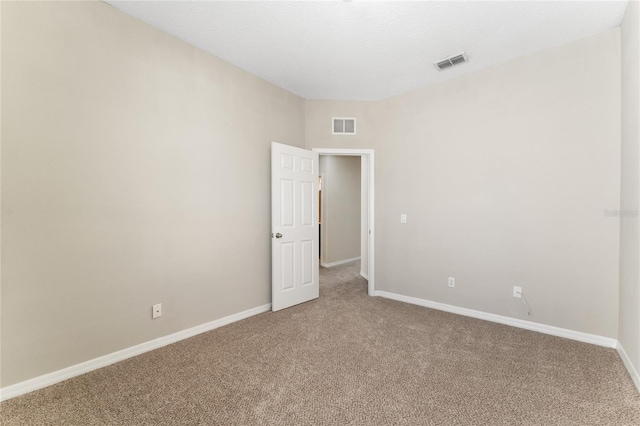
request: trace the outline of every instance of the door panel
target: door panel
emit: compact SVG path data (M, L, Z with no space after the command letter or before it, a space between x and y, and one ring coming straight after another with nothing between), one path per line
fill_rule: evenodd
M278 310L317 298L319 294L318 247L318 187L318 153L273 142L272 147L272 310Z

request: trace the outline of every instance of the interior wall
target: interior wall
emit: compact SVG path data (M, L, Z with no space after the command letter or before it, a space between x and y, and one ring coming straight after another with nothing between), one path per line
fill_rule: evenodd
M523 57L469 75L379 102L306 101L306 148L373 148L376 152L376 260L376 289L613 338L618 336L618 281L619 219L607 213L620 206L620 48L619 29L612 29L588 38ZM347 139L329 133L331 116L352 116L358 119L358 134ZM529 318L520 299L512 298L512 286L521 286L534 312ZM456 277L456 288L447 287L447 277ZM407 224L400 224L400 213L408 214Z
M321 244L322 256L321 263L326 266L330 264L360 257L361 241L360 211L361 201L360 189L361 177L360 157L351 156L320 155L319 170L323 177L322 188L322 229Z
M2 294L1 315L2 348L1 383L3 387L270 302L270 218L270 141L302 147L304 138L304 100L143 23L101 2L3 2L2 7ZM163 317L151 320L151 305L162 302Z
M640 372L640 229L639 225L640 199L640 55L640 2L630 1L621 29L622 63L622 158L620 224L620 269L619 340L636 370Z
M361 270L360 274L368 280L369 235L369 219L368 215L369 211L369 159L367 156L361 156L361 184L360 227L361 225L360 238Z

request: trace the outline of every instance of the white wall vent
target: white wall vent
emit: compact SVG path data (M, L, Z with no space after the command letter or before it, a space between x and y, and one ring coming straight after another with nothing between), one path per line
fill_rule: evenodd
M356 135L356 118L334 117L332 119L332 134L351 135Z
M463 63L468 62L468 58L464 52L459 54L458 54L434 63L434 66L439 70L443 70L454 66Z

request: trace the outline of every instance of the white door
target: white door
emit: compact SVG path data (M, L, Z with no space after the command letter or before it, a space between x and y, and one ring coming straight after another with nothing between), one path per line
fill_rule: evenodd
M272 198L272 310L275 311L314 299L319 297L318 208L318 154L312 151L272 142L271 150L272 154L271 174Z

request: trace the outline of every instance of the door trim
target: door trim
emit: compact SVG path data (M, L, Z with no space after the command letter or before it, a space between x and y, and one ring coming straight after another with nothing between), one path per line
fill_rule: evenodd
M369 165L368 188L368 211L369 233L368 256L368 296L375 296L375 222L374 218L375 208L375 194L374 179L375 175L374 160L375 154L373 149L346 149L324 148L313 148L312 151L316 152L321 156L325 155L350 156L368 157Z
M322 267L322 260L325 258L323 250L327 247L323 245L322 232L322 226L326 217L322 218L319 214L320 221L319 222L320 226L319 239L320 248L319 252L320 260L320 264ZM320 212L324 211L324 196L321 192L319 202L319 206ZM324 173L319 172L319 176L321 180L323 188L325 184ZM319 163L318 168L319 170Z

